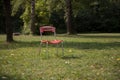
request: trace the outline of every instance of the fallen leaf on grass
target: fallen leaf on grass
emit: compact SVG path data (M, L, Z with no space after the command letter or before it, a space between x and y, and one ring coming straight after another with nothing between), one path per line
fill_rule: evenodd
M120 61L120 58L115 59L118 61Z

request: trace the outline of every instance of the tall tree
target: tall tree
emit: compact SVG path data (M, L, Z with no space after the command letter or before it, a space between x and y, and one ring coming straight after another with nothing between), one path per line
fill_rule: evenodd
M6 31L4 30L6 30L4 26L5 25L5 21L4 14L5 16L3 9L4 11L3 6L3 0L0 0L0 33L5 33Z
M67 30L67 34L73 34L75 32L72 30L75 28L72 29L73 26L74 28L73 23L72 19L73 21L72 16L73 18L72 11L72 7L71 0L66 0L66 20Z
M12 24L11 13L11 9L10 0L3 0L4 2L5 15L6 21L6 30L7 36L6 41L8 42L12 42L13 40L13 29Z
M62 9L65 11L64 18L65 16L66 26L67 30L67 34L72 34L76 31L73 29L75 29L73 25L73 10L72 12L73 8L72 10L72 4L73 0L48 0L51 10L57 10L55 11Z
M35 0L31 0L31 25L30 26L32 35L33 34L35 34Z

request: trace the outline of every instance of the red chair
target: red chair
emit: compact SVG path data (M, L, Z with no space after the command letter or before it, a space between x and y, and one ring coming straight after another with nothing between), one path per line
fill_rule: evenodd
M63 52L63 40L60 40L56 39L56 28L52 26L44 26L40 27L40 34L41 38L40 45L40 51L41 53L42 45L42 44L46 44L46 53L48 53L48 45L51 44L56 45L57 47L56 52L57 50L57 54L58 54L58 44L61 44L62 50L62 54ZM50 32L54 33L55 40L54 38L54 40L50 40L46 39L48 40L45 39L45 41L42 37L44 36L42 34L45 32Z

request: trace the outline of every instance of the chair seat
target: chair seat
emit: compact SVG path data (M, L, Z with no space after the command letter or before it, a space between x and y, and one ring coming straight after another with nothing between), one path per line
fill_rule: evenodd
M52 40L47 42L50 44L58 44L62 42L64 40Z
M47 43L49 41L47 40L41 40L41 43Z

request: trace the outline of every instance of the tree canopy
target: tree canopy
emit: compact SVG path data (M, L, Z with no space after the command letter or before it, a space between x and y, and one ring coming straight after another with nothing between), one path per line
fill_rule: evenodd
M120 26L120 22L119 24L120 18L120 1L118 0L37 0L33 3L35 4L34 8L34 13L32 16L32 9L33 11L32 5L32 1L35 1L33 0L11 0L12 8L12 16L14 20L14 22L13 20L15 26L14 28L14 32L18 31L25 34L30 34L34 32L34 34L39 34L39 27L45 25L52 25L56 27L58 33L67 33L68 31L67 23L66 21L68 17L67 8L66 8L67 6L66 1L70 1L71 3L70 11L71 19L70 25L71 25L73 31L71 32L75 31L76 33L87 32L119 32ZM4 27L0 27L1 30L0 33L4 33L6 32ZM2 20L4 17L3 11L0 16ZM4 25L4 21L1 20L1 26ZM1 6L1 10L3 9L3 5L0 5ZM34 26L32 29L31 25ZM0 1L1 4L3 2L1 1ZM35 19L32 19L33 18ZM34 24L31 24L32 23Z

